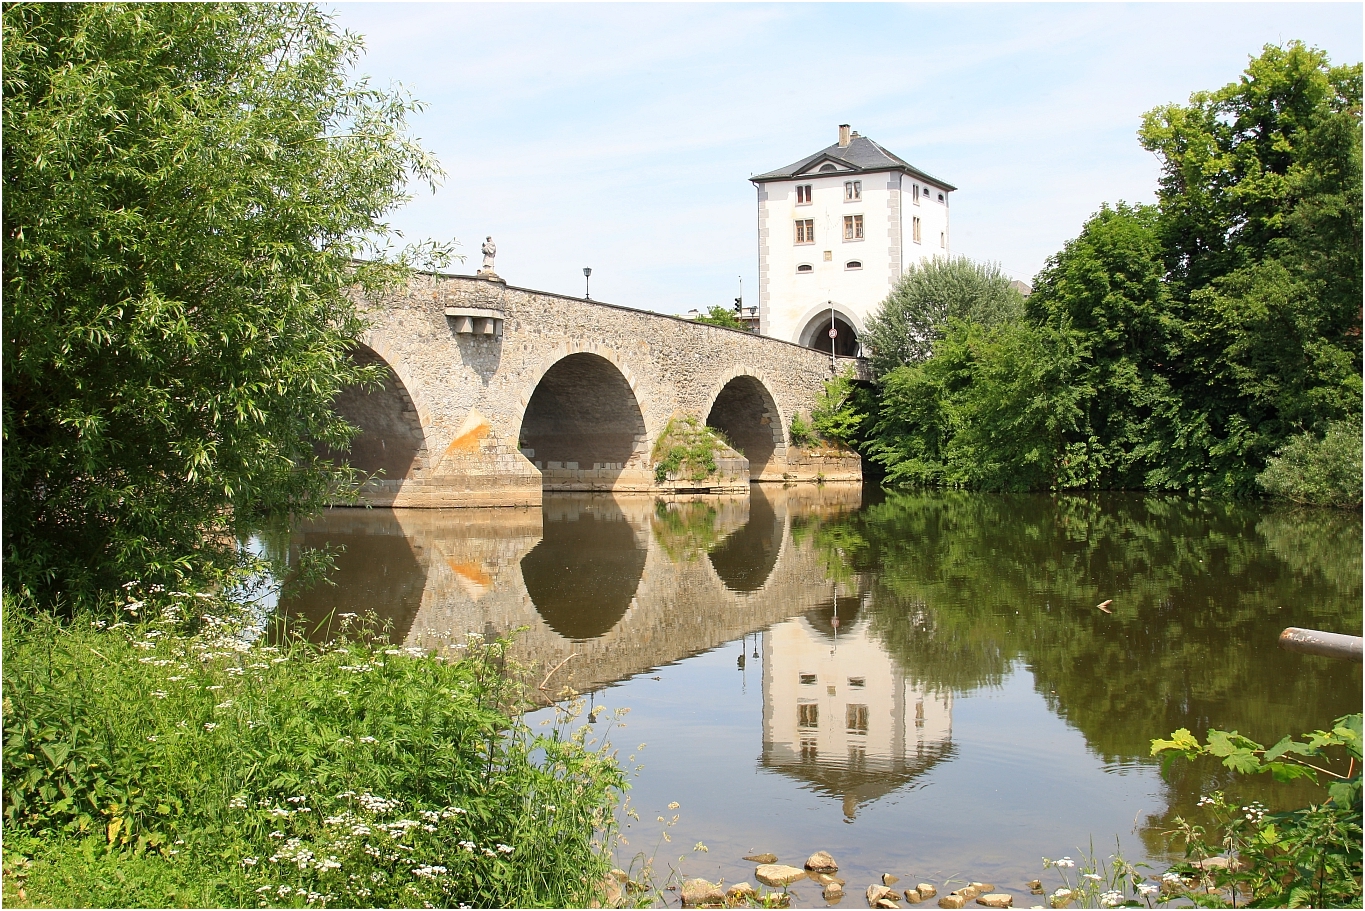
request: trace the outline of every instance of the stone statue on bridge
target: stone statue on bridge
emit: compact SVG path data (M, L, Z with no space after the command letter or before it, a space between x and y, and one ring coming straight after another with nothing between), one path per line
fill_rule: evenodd
M493 241L491 236L488 236L481 248L483 256L483 263L478 274L495 275L494 265L494 261L496 254L496 246Z

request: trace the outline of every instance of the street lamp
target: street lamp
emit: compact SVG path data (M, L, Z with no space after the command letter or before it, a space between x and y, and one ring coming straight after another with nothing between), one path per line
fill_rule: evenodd
M585 300L590 300L589 287L590 289L589 281L592 271L591 267L584 267L582 271L585 278Z

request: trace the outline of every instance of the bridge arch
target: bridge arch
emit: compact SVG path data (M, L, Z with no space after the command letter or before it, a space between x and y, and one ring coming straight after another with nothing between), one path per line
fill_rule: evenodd
M771 392L772 384L759 370L740 365L727 372L708 397L707 425L721 431L726 437L749 460L750 480L780 480L786 459L785 422L775 398Z
M564 346L546 365L523 398L518 430L518 445L523 454L542 471L546 489L601 489L621 485L612 483L626 472L644 472L648 467L648 434L633 376L609 350Z
M428 449L423 417L409 390L414 388L400 376L393 361L374 346L362 344L349 354L352 359L363 366L380 365L385 369L384 382L379 388L368 390L356 386L342 390L333 404L334 409L350 423L361 429L353 439L348 451L330 453L335 457L383 482L397 482L423 476L428 470Z

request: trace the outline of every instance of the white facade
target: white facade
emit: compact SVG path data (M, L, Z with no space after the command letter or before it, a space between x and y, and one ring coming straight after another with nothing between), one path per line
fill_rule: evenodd
M908 264L950 254L949 212L952 186L924 173L843 125L838 143L789 167L752 178L758 193L759 247L759 317L761 334L812 347L830 349L831 314L839 331L835 352L852 356L868 316L876 311Z

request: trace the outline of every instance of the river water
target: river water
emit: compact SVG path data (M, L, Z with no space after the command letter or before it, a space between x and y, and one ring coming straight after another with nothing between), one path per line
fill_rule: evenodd
M1025 881L1043 874L1040 858L1114 853L1161 868L1179 854L1162 836L1176 815L1197 816L1198 797L1217 787L1270 805L1313 798L1310 786L1231 781L1217 766L1177 765L1164 781L1149 744L1178 728L1235 730L1266 744L1362 710L1361 664L1284 652L1275 639L1288 625L1361 634L1362 534L1360 514L1122 494L1068 496L949 493L887 495L853 486L753 486L751 497L672 499L546 494L543 509L441 510L333 510L294 533L290 548L340 544L335 583L286 597L280 607L326 636L335 613L377 611L403 643L441 649L473 632L491 636L520 628L514 655L552 675L546 690L572 686L599 709L593 735L609 739L633 774L621 867L652 857L656 872L755 882L746 854L769 851L798 866L816 849L833 853L860 907L862 888L885 872L915 881L987 880L1029 905ZM794 886L799 905L824 904L815 885ZM551 718L547 708L529 717L533 726Z

